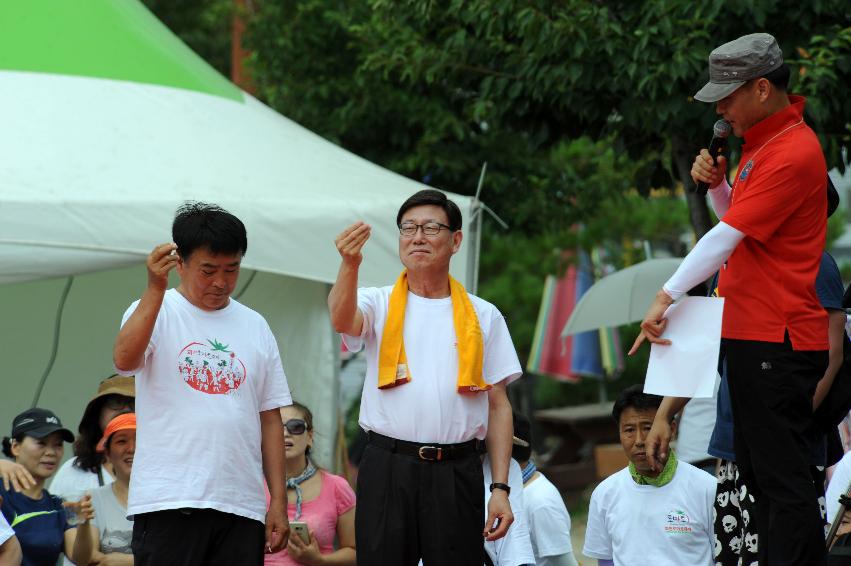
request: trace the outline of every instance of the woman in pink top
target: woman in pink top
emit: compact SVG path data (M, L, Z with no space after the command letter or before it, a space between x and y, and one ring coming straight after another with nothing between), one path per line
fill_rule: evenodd
M313 422L312 415L308 408L298 403L280 409L284 430L287 476L288 516L291 522L305 522L309 530L309 543L304 543L296 532L291 531L287 548L277 553L265 555L265 565L320 565L355 566L356 562L354 521L355 513L355 494L345 479L314 467L310 457L310 450L313 440ZM334 550L335 536L339 543L339 549ZM267 504L270 497L267 490Z

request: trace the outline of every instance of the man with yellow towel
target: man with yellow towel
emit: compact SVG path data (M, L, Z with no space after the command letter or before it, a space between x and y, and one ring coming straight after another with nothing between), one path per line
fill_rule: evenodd
M367 370L360 410L360 424L370 437L360 465L357 489L356 540L359 563L381 566L415 566L421 557L425 566L483 564L483 539L495 540L504 536L513 520L509 499L508 468L512 447L512 411L506 392L507 385L521 375L521 368L503 316L493 305L473 295L449 275L450 260L462 245L462 218L458 206L438 190L420 190L402 204L396 219L400 234L399 255L404 269L393 286L358 289L358 270L363 258L362 250L370 235L370 226L360 221L347 228L335 241L343 261L328 300L333 325L351 352L365 348ZM493 474L492 495L485 514L481 454L485 439Z

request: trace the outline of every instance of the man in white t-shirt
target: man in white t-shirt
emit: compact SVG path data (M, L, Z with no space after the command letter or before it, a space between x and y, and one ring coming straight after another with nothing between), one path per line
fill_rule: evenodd
M618 565L651 564L655 566L711 566L713 562L713 504L717 482L713 476L683 461L678 461L672 449L662 471L654 471L647 458L645 441L663 397L643 393L640 384L624 389L614 405L613 416L618 424L621 444L630 462L629 466L602 481L592 493L583 552L586 556L597 559L601 565L612 564Z
M5 518L0 512L0 566L20 566L22 559L22 553L20 545L14 531ZM0 498L1 503L3 498Z
M531 527L528 508L523 487L522 471L518 462L511 458L509 465L508 483L511 489L509 497L514 520L504 538L492 541L485 541L485 550L494 566L523 566L536 565L530 531ZM492 475L489 458L485 457L483 461L484 485L489 486L492 481ZM486 492L485 504L487 505L491 494Z
M851 485L851 452L847 452L834 468L825 493L827 522L833 523L840 508L839 496L845 495ZM843 516L841 529L847 533L847 525L851 525L851 508Z
M514 412L514 434L513 459L517 461L521 469L524 507L528 518L529 527L536 566L578 566L573 551L570 532L571 528L571 520L560 492L537 468L531 457L532 443L531 424L525 416Z
M342 334L349 351L366 350L367 372L361 401L360 424L370 437L359 468L356 526L358 562L375 566L415 566L421 557L426 566L476 565L484 561L483 539L495 540L504 536L513 519L509 498L508 474L512 437L511 407L505 389L522 371L503 316L493 305L467 292L449 274L450 257L461 247L461 210L440 191L424 189L401 205L396 221L400 233L399 256L405 269L394 286L358 289L358 271L371 227L360 221L349 227L335 241L343 261L328 300L333 327ZM492 493L485 515L483 479L479 444L486 439L493 474Z
M274 335L263 317L230 297L236 286L241 261L247 248L246 228L239 219L215 205L188 203L179 208L172 228L173 242L156 247L148 257L148 284L141 298L127 309L114 348L114 363L119 373L136 376L137 443L127 511L134 519L132 547L136 566L169 564L194 565L262 565L264 551L279 551L286 543L289 531L286 512L284 440L278 408L292 403ZM180 280L178 287L166 291L169 271L176 267ZM263 481L265 477L272 498L267 512Z

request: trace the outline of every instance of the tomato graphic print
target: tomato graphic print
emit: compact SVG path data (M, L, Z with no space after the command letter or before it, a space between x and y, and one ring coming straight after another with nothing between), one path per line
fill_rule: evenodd
M189 386L198 391L209 394L226 394L237 389L245 381L247 374L245 366L235 353L229 350L227 345L222 344L217 339L205 341L208 343L193 342L184 347L178 355L178 370L182 378Z

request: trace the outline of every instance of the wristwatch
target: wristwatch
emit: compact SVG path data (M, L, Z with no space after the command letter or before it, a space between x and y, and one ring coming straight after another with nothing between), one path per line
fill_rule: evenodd
M491 483L489 488L491 493L492 492L496 489L500 489L505 491L507 493L505 494L510 494L511 489L510 486L504 483L494 482L495 483Z

